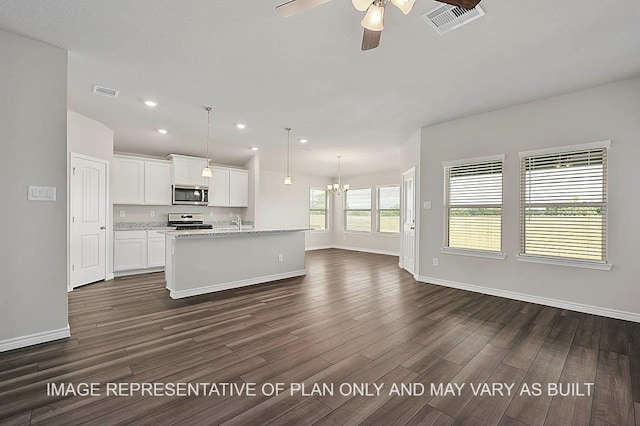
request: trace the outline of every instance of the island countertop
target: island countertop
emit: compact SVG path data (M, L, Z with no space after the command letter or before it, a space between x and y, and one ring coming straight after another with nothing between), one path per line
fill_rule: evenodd
M299 232L313 230L310 228L247 228L239 230L240 229L217 229L177 230L170 230L156 231L159 233L164 234L167 236L181 239L184 238L210 238L235 236L278 233Z

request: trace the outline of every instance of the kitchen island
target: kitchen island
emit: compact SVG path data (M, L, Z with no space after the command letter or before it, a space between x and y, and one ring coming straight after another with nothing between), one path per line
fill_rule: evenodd
M167 231L157 231L165 235L165 275L168 289L172 298L176 299L224 290L305 275L305 232L309 228L294 228L292 229L222 229Z

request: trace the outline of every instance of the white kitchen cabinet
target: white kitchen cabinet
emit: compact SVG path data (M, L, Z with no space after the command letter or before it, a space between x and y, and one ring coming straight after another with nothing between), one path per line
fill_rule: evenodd
M151 205L172 205L171 186L171 163L164 161L155 161L145 160L144 169L144 204Z
M229 206L229 170L217 168L212 168L212 178L209 179L209 206Z
M167 161L146 159L126 156L114 156L112 171L112 187L111 191L113 204L160 205L171 205L171 163Z
M144 169L145 165L143 160L132 158L118 156L114 156L112 163L112 168L111 179L112 183L111 188L112 200L114 204L144 204Z
M142 269L145 269L147 264L147 231L116 231L114 237L114 272Z
M176 185L203 186L208 186L208 179L202 176L202 171L207 165L207 160L203 158L193 157L172 154L168 157L172 160L172 183Z
M229 205L232 207L248 207L248 182L249 184L248 172L232 170L229 173Z
M147 231L147 260L146 267L150 268L165 267L165 238L164 234L160 234L155 231Z
M212 167L212 178L209 179L209 206L222 207L248 207L248 187L249 179L247 170Z
M165 265L165 238L164 234L160 234L156 231L118 231L114 232L114 272L137 273L144 273L151 269L163 268Z

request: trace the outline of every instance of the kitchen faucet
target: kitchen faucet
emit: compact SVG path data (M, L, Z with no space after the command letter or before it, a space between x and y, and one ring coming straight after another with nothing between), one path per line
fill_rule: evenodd
M238 214L237 217L237 218L233 220L232 219L232 223L236 225L238 228L238 230L242 230L242 223L241 218Z

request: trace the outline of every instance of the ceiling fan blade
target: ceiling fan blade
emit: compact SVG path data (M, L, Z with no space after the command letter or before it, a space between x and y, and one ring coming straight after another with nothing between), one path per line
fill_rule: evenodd
M460 7L466 9L471 9L475 7L480 1L481 0L437 0L440 2L449 4Z
M329 1L330 0L291 0L276 7L276 13L283 17L289 17L313 8Z
M373 49L379 46L382 31L372 31L365 28L364 31L362 42L361 50L364 51Z

